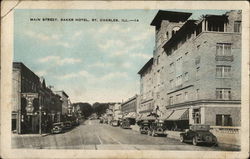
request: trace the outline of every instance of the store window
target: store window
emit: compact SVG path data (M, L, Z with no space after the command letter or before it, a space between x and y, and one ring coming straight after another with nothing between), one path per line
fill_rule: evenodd
M225 114L216 114L216 126L232 126L232 120L231 115Z

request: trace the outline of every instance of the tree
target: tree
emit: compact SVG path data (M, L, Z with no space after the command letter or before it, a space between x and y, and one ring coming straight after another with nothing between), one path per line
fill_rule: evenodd
M83 116L85 117L89 117L93 112L93 109L91 105L92 104L86 103L78 102L80 103L73 103L74 106L78 106L77 105L79 106Z
M106 112L106 108L107 110L109 106L109 103L99 103L97 102L93 104L93 112L97 114L99 116L100 116Z

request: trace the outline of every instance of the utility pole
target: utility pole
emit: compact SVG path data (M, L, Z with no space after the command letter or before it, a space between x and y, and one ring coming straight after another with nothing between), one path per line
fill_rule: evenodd
M41 96L39 96L39 133L41 136L42 132L42 113L41 108L42 110L41 101Z

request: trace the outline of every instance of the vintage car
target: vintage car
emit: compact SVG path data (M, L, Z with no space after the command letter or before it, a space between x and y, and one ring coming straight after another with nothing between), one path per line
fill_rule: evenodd
M160 120L157 120L151 123L148 131L148 135L153 136L153 137L156 136L166 136L165 129L166 131L166 127L164 125L164 121Z
M112 120L111 123L112 126L119 126L119 121L117 120Z
M140 122L139 126L140 124L140 134L148 134L148 132L150 124L147 120Z
M129 129L130 127L130 122L128 118L126 118L122 120L121 127L124 129Z
M185 132L181 133L180 136L180 141L183 142L192 142L192 144L196 146L197 145L201 143L207 143L216 146L218 146L217 140L216 136L212 134L209 130L210 130L210 126L208 125L204 125L199 124L195 125L191 125L190 128L191 129L186 129Z
M60 133L63 132L63 123L61 122L57 123L53 123L51 131L52 134Z
M72 123L70 121L66 121L65 123L64 121L64 129L71 129L72 127Z

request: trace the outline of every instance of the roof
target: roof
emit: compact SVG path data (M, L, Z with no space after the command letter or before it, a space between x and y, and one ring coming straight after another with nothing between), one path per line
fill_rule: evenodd
M190 32L195 29L197 24L196 25L197 20L189 20L176 32L177 33L173 35L172 38L167 41L163 46L164 48L168 47L172 44L176 43L178 40L176 39L182 38L184 33Z
M139 74L141 74L148 68L153 64L153 58L151 58L140 70L138 73Z
M167 11L159 10L155 17L154 18L150 25L154 26L158 26L160 25L162 20L168 20L172 22L185 21L193 14L191 13L185 12L181 12Z
M206 17L205 18L209 20L217 20L215 21L219 20L226 21L228 20L228 16L224 14L222 15L214 15L208 14L204 16Z

